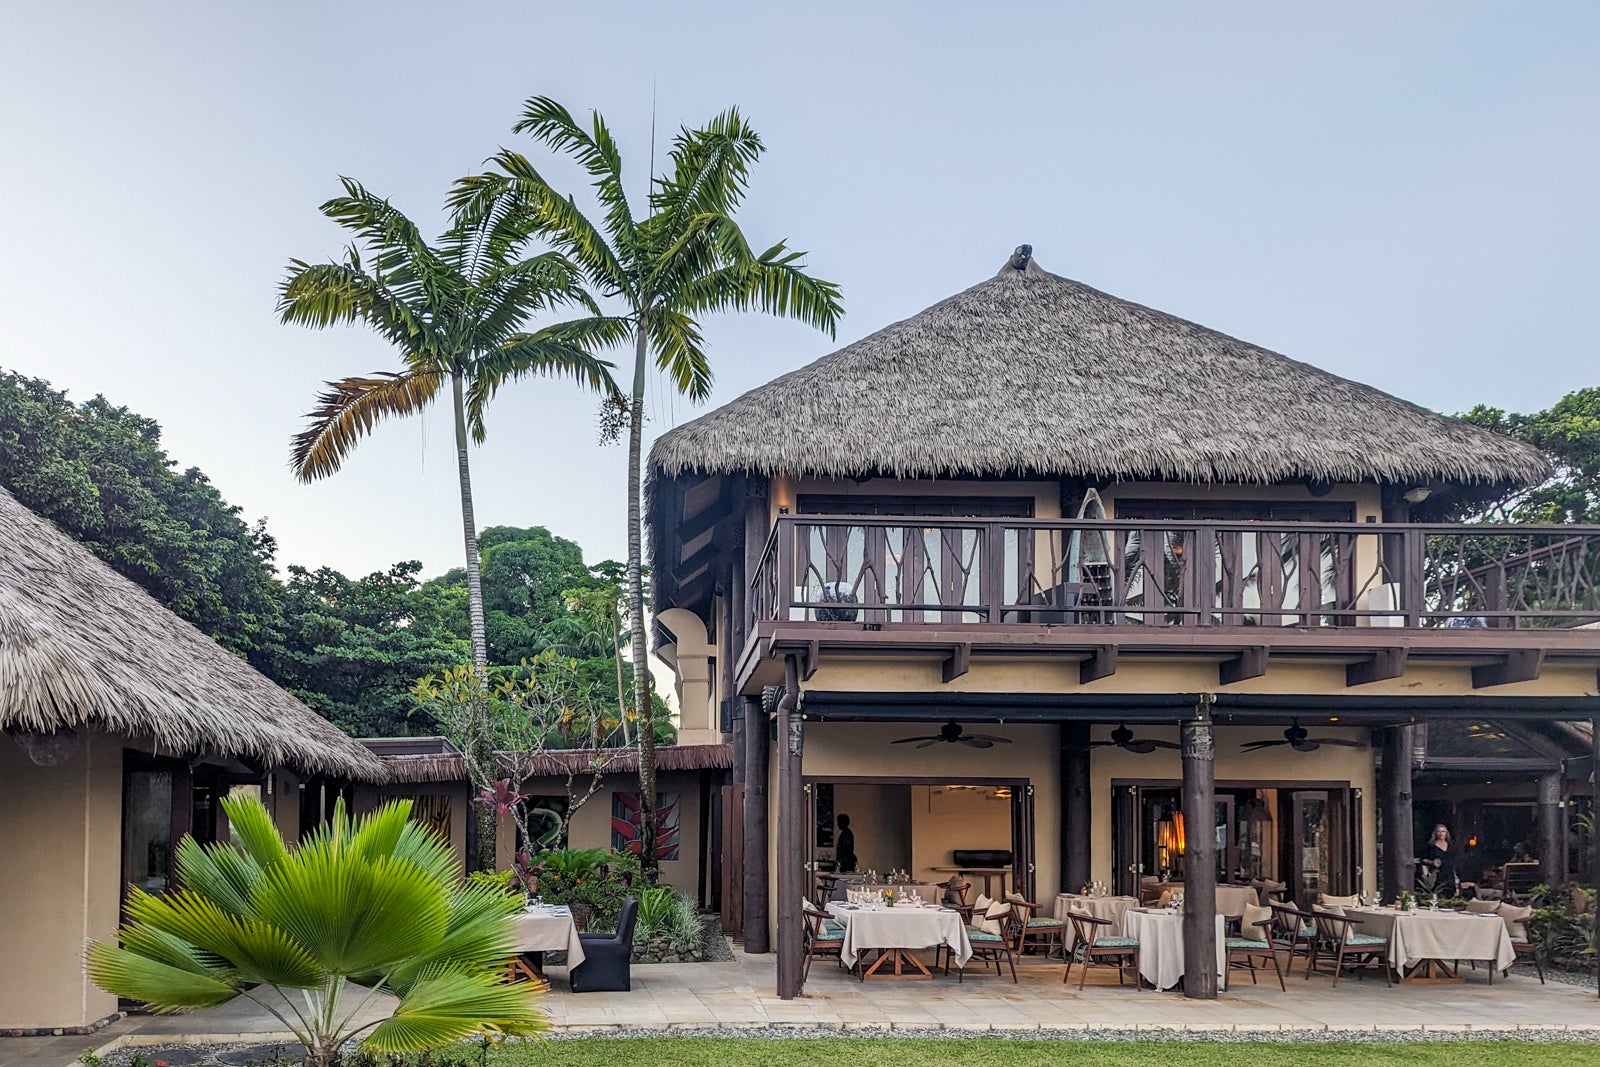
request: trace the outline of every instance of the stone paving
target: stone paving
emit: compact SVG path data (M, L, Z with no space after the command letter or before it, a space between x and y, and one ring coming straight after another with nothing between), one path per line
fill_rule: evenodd
M1062 985L1062 964L1029 959L1019 962L1019 983L973 969L963 982L941 975L933 981L858 981L827 961L817 962L803 996L787 1002L774 995L774 957L736 954L733 962L635 966L631 993L570 994L563 967L552 968L553 990L543 1003L557 1029L571 1033L681 1030L734 1032L773 1026L835 1031L1005 1032L1067 1037L1076 1032L1129 1032L1260 1035L1329 1032L1457 1036L1476 1031L1486 1037L1515 1031L1569 1034L1600 1041L1600 1002L1593 990L1554 983L1542 986L1526 967L1490 985L1486 970L1466 971L1466 984L1386 986L1380 977L1344 978L1335 989L1327 976L1290 975L1286 994L1269 975L1252 987L1245 972L1215 1001L1191 1001L1176 992L1159 993L1117 986L1114 971L1096 972L1085 990ZM133 1016L91 1036L0 1039L0 1066L64 1067L85 1049L266 1042L286 1039L280 1024L248 1002L181 1016Z

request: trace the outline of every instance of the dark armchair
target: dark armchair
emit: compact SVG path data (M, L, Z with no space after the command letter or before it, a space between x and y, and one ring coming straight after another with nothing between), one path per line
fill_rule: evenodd
M575 993L598 991L631 991L631 955L638 903L636 897L628 896L622 906L615 934L581 934L580 938L585 955L584 961L570 971L571 990Z

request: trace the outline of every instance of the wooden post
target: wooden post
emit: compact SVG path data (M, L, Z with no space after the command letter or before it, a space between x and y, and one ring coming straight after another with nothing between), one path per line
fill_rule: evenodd
M1591 719L1591 775L1592 791L1595 801L1590 810L1600 815L1600 715ZM1590 852L1589 859L1590 878L1596 887L1600 887L1600 831L1590 834L1589 843ZM1596 908L1594 918L1594 942L1600 945L1600 908ZM1600 952L1596 952L1597 993L1600 993Z
M1539 837L1542 881L1554 890L1565 881L1564 858L1562 847L1562 822L1565 811L1562 799L1560 771L1550 771L1539 776L1538 783L1537 827Z
M1195 718L1181 724L1181 747L1183 808L1186 825L1186 850L1184 860L1184 907L1183 940L1185 956L1184 996L1193 999L1216 999L1218 990L1216 925L1216 873L1214 751L1210 694L1205 694L1198 705Z
M782 999L793 999L801 991L803 963L803 937L801 900L806 894L804 865L806 821L806 808L801 770L803 726L798 709L800 677L799 656L790 655L785 658L785 691L777 706L777 877L777 994Z
M768 806L769 747L768 718L759 698L744 698L744 738L746 746L744 804L743 809L744 838L743 909L744 952L751 954L761 954L770 951L768 920L769 879L768 846L769 811Z
M1060 730L1061 804L1060 879L1059 892L1078 892L1090 879L1091 792L1090 787L1090 731L1088 722L1068 722L1062 724Z
M1380 893L1383 899L1392 900L1401 892L1415 889L1415 875L1412 804L1412 774L1414 725L1389 727L1384 733L1380 789L1381 837L1382 856ZM1307 907L1313 902L1299 902Z

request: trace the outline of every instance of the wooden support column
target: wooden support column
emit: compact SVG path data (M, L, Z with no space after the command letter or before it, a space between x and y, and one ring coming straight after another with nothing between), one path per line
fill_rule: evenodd
M1591 777L1592 787L1596 801L1600 801L1600 715L1591 719ZM1600 833L1593 833L1589 839L1590 854L1589 859L1590 878L1596 887L1600 887ZM1600 944L1600 908L1596 908L1594 918L1594 943ZM1600 979L1600 952L1596 952L1597 979ZM1592 810L1600 811L1600 802ZM1597 993L1600 993L1600 981L1597 981Z
M769 883L768 842L769 811L768 802L769 754L768 717L758 698L744 698L745 782L743 813L744 842L743 903L744 951L752 955L770 951L768 916Z
M792 999L801 992L804 957L802 900L807 894L804 866L805 858L806 808L801 767L803 744L803 725L799 714L800 658L791 654L785 658L785 691L777 707L777 869L777 995L782 999Z
M1382 852L1380 894L1384 900L1393 900L1399 892L1415 889L1415 877L1412 804L1412 767L1415 726L1407 725L1388 728L1383 733L1380 787L1381 847ZM1301 902L1303 907L1312 902Z
M1540 775L1537 785L1537 827L1540 846L1541 873L1543 882L1554 889L1565 881L1565 858L1562 846L1562 824L1564 811L1560 771L1551 771Z
M1210 694L1205 694L1198 706L1195 718L1181 724L1181 746L1183 809L1186 825L1186 850L1184 860L1184 909L1183 938L1185 957L1184 996L1193 999L1216 999L1218 991L1216 924L1216 868L1214 756Z
M1066 722L1060 727L1061 811L1061 839L1060 846L1061 866L1059 892L1078 892L1090 879L1091 794L1090 789L1090 729L1088 723Z

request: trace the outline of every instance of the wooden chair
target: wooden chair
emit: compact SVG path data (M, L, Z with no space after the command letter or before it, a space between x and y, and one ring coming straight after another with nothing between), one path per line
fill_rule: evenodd
M971 888L970 882L959 880L955 875L948 882L943 884L941 896L943 905L958 910L967 909L970 917L970 907L967 900L967 895Z
M803 916L805 924L803 984L807 980L812 961L815 957L830 955L839 960L842 968L842 948L844 937L844 927L835 922L832 915L806 900L803 904Z
M1115 925L1111 920L1095 917L1085 912L1069 911L1067 916L1073 931L1073 941L1070 948L1064 948L1066 963L1062 984L1068 983L1075 963L1082 965L1079 988L1084 989L1089 969L1106 961L1113 961L1118 971L1119 986L1123 985L1125 968L1131 967L1135 988L1139 988L1139 944L1135 938L1102 935L1105 928Z
M1514 904L1521 905L1527 904L1533 888L1543 883L1540 862L1512 862L1505 864L1504 871L1503 890L1505 899Z
M1318 909L1312 913L1316 930L1316 936L1306 974L1307 979L1315 972L1322 957L1331 957L1333 961L1332 979L1334 988L1347 963L1357 969L1376 963L1381 967L1387 985L1392 985L1389 963L1389 942L1387 938L1354 933L1353 928L1362 922L1334 912Z
M1292 974L1293 960L1303 954L1309 962L1315 945L1316 935L1314 916L1300 911L1289 904L1273 901L1268 904L1273 913L1273 922L1270 936L1275 946L1287 949L1288 957L1284 970L1284 974Z
M1279 965L1272 937L1276 916L1260 920L1253 924L1262 931L1262 940L1239 937L1229 937L1225 944L1227 964L1231 970L1238 961L1242 961L1250 972L1253 985L1257 984L1256 961L1264 957L1270 959L1280 984L1281 991L1287 992L1283 972Z
M995 933L982 929L981 924L985 917L977 917L980 925L975 925L970 920L967 924L967 934L973 950L972 960L985 964L993 963L997 976L1003 976L1002 963L1009 965L1014 984L1018 982L1010 928L1014 921L1015 907L1000 900L995 904L1005 905L1006 911L994 911L992 905L987 920L999 922L1001 933ZM935 949L935 965L937 967L941 948L945 951L945 972L948 976L953 949L941 945ZM965 967L958 970L958 983L964 981Z
M1008 893L1005 900L1012 905L1020 924L1015 948L1018 955L1024 955L1030 947L1042 948L1047 958L1054 955L1056 949L1063 947L1064 934L1067 923L1063 920L1038 915L1041 906L1014 893Z

